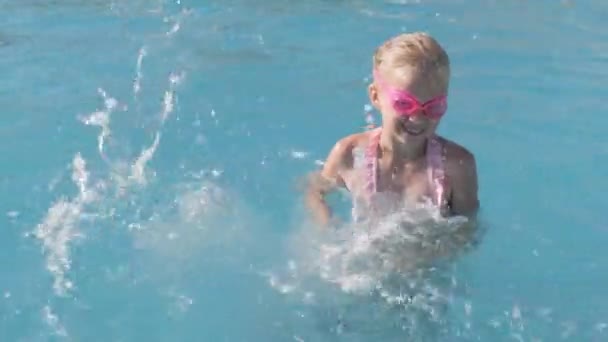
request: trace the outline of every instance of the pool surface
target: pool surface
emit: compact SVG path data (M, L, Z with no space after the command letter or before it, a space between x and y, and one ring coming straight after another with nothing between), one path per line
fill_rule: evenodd
M258 1L25 0L0 2L0 129L2 165L0 172L0 341L604 341L608 339L608 221L605 216L608 162L606 85L608 81L608 4L603 1L395 1ZM450 55L453 70L449 110L438 131L471 149L478 161L482 228L473 249L437 265L407 274L390 274L372 265L383 255L354 232L320 243L302 208L301 179L320 164L337 138L364 129L367 85L374 48L398 32L427 30L441 42ZM372 235L382 244L398 234L388 221Z

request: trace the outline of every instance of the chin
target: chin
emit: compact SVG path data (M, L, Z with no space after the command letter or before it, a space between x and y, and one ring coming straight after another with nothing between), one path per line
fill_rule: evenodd
M403 142L413 142L422 140L426 139L430 136L430 132L427 128L423 131L418 133L413 134L406 131L401 131L398 135L398 139Z

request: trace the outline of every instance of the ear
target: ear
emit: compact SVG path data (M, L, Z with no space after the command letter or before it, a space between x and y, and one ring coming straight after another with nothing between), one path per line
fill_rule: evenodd
M378 91L376 85L372 82L368 87L368 94L370 102L378 111L381 111L381 105L380 103Z

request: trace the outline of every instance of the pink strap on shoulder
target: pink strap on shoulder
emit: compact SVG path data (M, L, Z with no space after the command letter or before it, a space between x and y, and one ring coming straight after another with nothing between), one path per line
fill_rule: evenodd
M434 201L436 205L440 206L444 204L446 199L445 196L446 183L445 168L445 155L442 144L436 136L430 139L427 152L427 161L429 173L429 180L434 192Z
M432 188L433 194L433 200L436 205L441 206L445 204L446 200L446 196L445 192L446 188L447 180L445 173L445 155L443 145L436 136L429 139L427 150L427 158L429 182ZM381 133L381 126L371 131L371 136L367 147L365 151L366 181L365 187L367 195L370 196L377 192L377 183L378 179L377 170L377 156Z
M365 152L366 174L366 182L365 186L367 194L371 196L373 193L377 192L377 154L381 133L381 127L378 127L371 132L371 136Z

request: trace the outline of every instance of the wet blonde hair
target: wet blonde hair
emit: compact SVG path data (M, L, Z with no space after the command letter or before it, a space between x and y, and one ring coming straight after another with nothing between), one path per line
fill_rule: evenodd
M415 32L401 34L390 39L377 48L373 57L373 68L385 72L389 72L401 69L405 67L414 68L425 76L429 76L431 82L447 91L450 77L450 63L449 58L446 52L442 47L433 37L426 33L422 32Z

